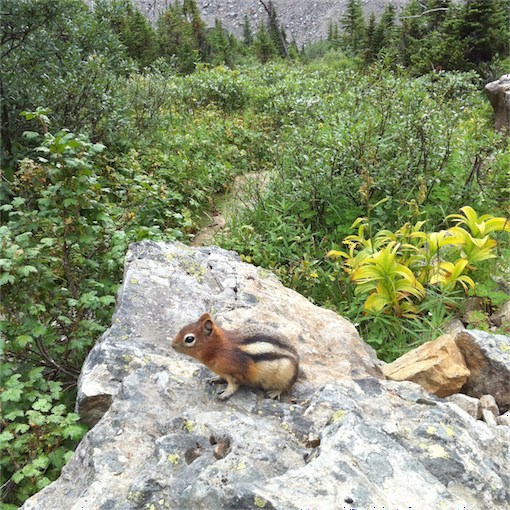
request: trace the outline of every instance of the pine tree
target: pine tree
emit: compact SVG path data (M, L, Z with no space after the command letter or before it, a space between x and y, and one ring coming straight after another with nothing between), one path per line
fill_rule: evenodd
M375 29L373 38L374 44L374 51L378 52L383 49L390 49L396 45L396 38L397 34L396 29L396 12L393 4L387 4L384 10L380 20Z
M272 39L275 47L280 55L289 58L289 56L285 32L279 21L273 2L271 0L266 4L264 0L259 0L268 15L268 27L267 27L269 35Z
M408 66L411 64L412 56L419 52L425 38L429 32L428 27L428 16L423 14L423 5L417 0L411 0L404 9L401 18L402 22L400 30L401 36L401 54L403 65Z
M253 34L251 26L249 19L247 15L244 16L243 29L243 43L248 47L252 45L254 41Z
M228 33L224 28L220 20L216 18L214 27L207 34L207 61L215 65L225 64L232 67L233 61L233 57L232 53L231 40Z
M425 18L427 21L427 27L429 32L436 30L440 27L446 18L449 10L451 6L451 0L427 0L424 4L426 14Z
M107 21L119 39L125 47L128 55L139 63L141 67L146 67L158 57L159 47L157 35L147 19L138 9L134 7L131 0L112 0L108 2L103 0L97 3L95 7L95 15L99 18Z
M372 12L369 18L368 24L365 32L364 45L364 55L365 61L370 63L376 60L378 49L375 45L375 41L376 21L375 14Z
M263 64L274 58L278 53L278 51L274 44L267 27L265 23L261 22L259 26L258 32L256 34L253 46L257 57Z
M272 1L269 1L268 6L268 30L271 38L281 57L288 57L288 51L287 46L286 35L284 30L279 21L277 13L274 5Z
M207 54L205 31L205 24L200 17L198 9L195 0L185 0L182 4L178 1L171 5L163 15L158 19L158 32L161 54L171 60L175 61L178 70L184 73L191 73L195 68L196 62L202 60L206 60Z
M490 62L497 54L508 54L508 39L509 33L508 29L509 23L508 17L509 11L502 1L498 0L467 0L462 13L462 23L459 24L459 37L465 40L466 52L465 56L466 60L478 66L481 62Z
M361 4L361 0L349 0L347 5L345 14L341 17L341 26L344 30L343 39L344 47L354 55L361 51L365 34L365 24Z
M327 40L329 44L330 47L334 49L339 49L341 44L341 40L339 34L339 29L338 24L331 21L330 21L328 25L328 31Z

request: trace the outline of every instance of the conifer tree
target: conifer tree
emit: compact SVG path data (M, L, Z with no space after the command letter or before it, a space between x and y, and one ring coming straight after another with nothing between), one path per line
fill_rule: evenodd
M490 62L496 55L508 53L509 21L509 11L508 4L499 0L467 0L462 12L462 22L458 24L459 30L459 37L465 41L465 46L466 50L465 55L466 60L473 64L478 65L483 62Z
M278 51L274 44L267 27L265 23L261 22L259 26L258 32L256 34L253 46L257 57L262 63L266 63L272 59L277 55Z
M381 50L391 48L395 46L397 33L396 28L396 11L393 4L387 4L382 14L381 18L374 31L374 49L377 53Z
M417 0L410 0L402 12L400 32L401 34L401 54L402 62L405 66L409 66L412 60L412 56L420 52L420 48L423 43L423 40L427 35L429 31L428 26L428 16L423 14L424 5Z
M131 0L103 0L98 2L95 7L95 16L106 21L107 21L119 39L125 47L128 55L139 63L142 67L146 67L158 57L159 47L157 35L147 19L133 4Z
M231 41L228 32L223 27L221 20L216 18L214 27L207 34L207 53L206 60L214 65L225 64L232 67L233 61L233 56L231 52Z
M372 62L376 60L378 49L375 45L376 17L373 11L369 18L365 33L364 44L364 57L366 62Z
M329 44L330 47L334 49L339 49L341 44L341 40L339 34L339 29L338 24L331 21L329 21L328 27L328 31L327 40Z
M207 51L205 33L205 24L200 17L197 5L195 0L184 0L183 4L177 1L169 7L165 13L158 19L158 33L160 45L160 50L162 55L176 62L177 69L184 73L191 73L195 68L196 61L205 60Z
M348 0L345 13L341 19L341 26L344 30L343 37L343 44L346 49L355 55L362 50L365 33L365 24L362 9L361 0Z
M243 41L244 45L248 47L252 45L254 41L253 33L249 19L247 15L244 16L243 27Z
M427 22L427 27L429 32L433 31L438 29L444 21L448 14L449 10L451 6L451 0L427 0L420 5L423 5L425 10L426 16L424 16Z
M285 31L284 30L280 23L273 3L271 0L266 3L262 0L258 0L263 6L268 16L268 32L273 41L275 47L280 55L289 58Z

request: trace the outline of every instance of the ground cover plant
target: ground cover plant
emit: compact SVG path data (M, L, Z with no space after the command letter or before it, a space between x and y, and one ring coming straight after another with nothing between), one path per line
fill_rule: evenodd
M206 33L191 0L174 7L155 29L123 0L100 2L94 14L80 0L3 1L1 93L2 160L0 250L1 447L1 497L4 508L14 508L56 478L86 429L72 409L76 380L87 352L110 323L128 243L144 239L192 241L198 229L240 175L265 176L251 180L253 186L217 243L238 251L245 260L273 270L281 280L316 303L334 309L357 324L364 338L389 360L417 343L439 334L448 316L460 312L466 293L478 295L489 311L507 299L491 276L508 268L509 152L507 139L493 131L490 107L482 93L484 83L471 61L469 72L435 70L419 76L420 58L406 70L381 47L370 59L360 58L359 33L335 47L336 41L324 41L314 60L313 48L301 55L291 46L284 48L276 19L252 35L247 24L243 43L225 33L220 24ZM160 49L161 40L172 42L179 34L186 38L189 51L169 55ZM485 328L487 313L476 323ZM425 267L436 269L423 277Z

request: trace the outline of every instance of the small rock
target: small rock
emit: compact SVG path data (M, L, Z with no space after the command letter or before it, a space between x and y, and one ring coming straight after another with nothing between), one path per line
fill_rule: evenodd
M465 300L464 309L465 314L466 314L473 311L484 311L485 309L484 303L482 299L483 298L475 297L471 297Z
M496 426L497 422L496 418L492 412L486 409L482 409L482 417L485 422L489 425L492 426Z
M502 305L500 309L494 314L490 317L491 321L495 326L500 327L503 325L508 323L510 327L510 301L508 301Z
M454 319L449 320L446 324L443 329L445 334L453 335L465 329L464 325L460 319L458 319L454 318Z
M381 367L384 374L388 379L399 381L407 380L412 381L420 385L429 392L441 397L445 397L457 393L466 382L470 372L467 368L462 355L451 335L444 335L433 341L428 342L404 355L393 362Z
M483 395L480 399L480 404L482 411L487 410L491 412L495 417L499 416L499 409L495 400L493 396L491 395Z
M502 425L510 427L510 411L507 411L507 412L497 417L496 420L498 425Z
M456 405L462 409L474 418L479 420L482 416L482 410L480 405L480 401L476 398L466 395L459 393L457 393L444 398L445 401L452 403Z

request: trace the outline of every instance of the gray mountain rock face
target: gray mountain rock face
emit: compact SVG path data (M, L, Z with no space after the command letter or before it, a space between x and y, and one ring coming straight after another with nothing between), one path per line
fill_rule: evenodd
M126 259L126 269L112 325L89 354L79 382L78 410L92 427L58 480L27 501L22 509L106 510L111 509L373 509L394 508L471 510L508 507L510 478L507 453L509 426L491 426L472 417L453 402L442 401L412 382L385 381L372 349L363 343L350 323L330 311L316 307L300 295L282 286L272 274L240 261L236 254L216 248L189 248L177 243L141 242L131 246ZM267 399L261 391L243 388L227 401L217 400L217 387L206 380L211 373L196 361L172 350L170 341L182 326L196 320L204 311L211 311L220 325L230 330L248 322L261 322L281 330L298 348L303 372L291 392L279 401Z
M281 24L286 32L288 42L296 41L299 46L326 38L328 26L330 22L338 23L345 12L349 0L272 0ZM216 19L220 19L225 29L241 38L243 33L244 16L247 16L253 31L256 32L260 23L267 22L267 14L260 0L196 0L202 18L208 27L213 27ZM153 24L176 0L133 0L133 3ZM407 0L362 0L362 6L366 19L372 11L379 17L387 4L392 3L399 13L401 8L407 4ZM93 6L98 0L85 0L88 4ZM269 2L264 0L266 7Z

